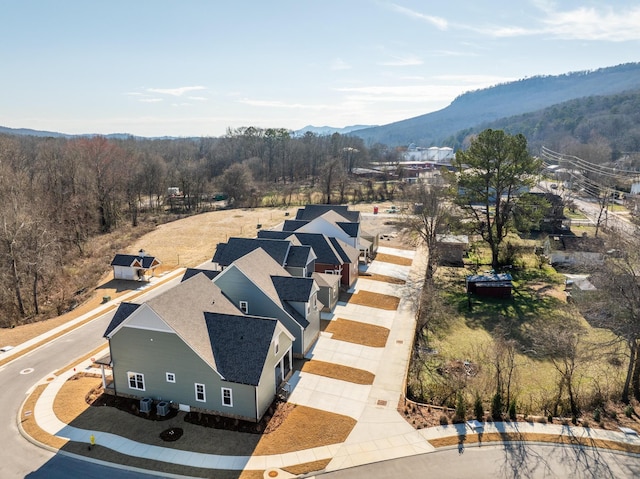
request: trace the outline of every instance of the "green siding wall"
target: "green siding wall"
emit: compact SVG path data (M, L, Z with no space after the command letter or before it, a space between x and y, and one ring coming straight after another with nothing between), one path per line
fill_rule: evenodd
M123 327L112 336L110 346L117 392L143 397L150 397L156 400L160 399L217 412L221 414L256 419L255 388L251 386L226 382L205 362L175 334L127 327ZM145 391L128 388L127 372L144 373ZM222 406L221 387L233 389L233 407ZM205 384L206 392L206 402L200 402L195 400L195 383ZM175 373L176 383L170 383L166 381L166 372Z

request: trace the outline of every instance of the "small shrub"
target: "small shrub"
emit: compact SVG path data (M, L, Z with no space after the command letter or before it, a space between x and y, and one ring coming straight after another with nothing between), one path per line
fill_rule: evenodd
M609 418L613 420L617 420L617 412L613 410L608 413Z
M449 420L446 414L441 414L439 420L440 425L442 425L444 426L449 424Z
M500 421L502 417L502 397L500 393L496 393L492 398L491 409L491 415L494 421Z
M481 397L477 394L476 395L474 407L474 414L476 418L479 422L482 422L484 418L484 411Z
M508 412L510 420L515 421L517 417L516 407L516 403L515 399L512 399L510 404L509 406L509 410Z
M605 429L605 425L603 421L600 421L598 424L599 428L604 429Z
M455 414L454 422L464 422L466 418L466 402L461 392L458 392L456 403Z
M577 425L577 417L576 415L572 415L571 422L573 425Z
M594 421L598 422L599 424L601 421L601 412L600 408L596 408L594 411L593 416Z
M582 421L582 426L585 428L589 428L590 426L589 422L586 419Z
M627 405L624 410L625 415L627 418L631 418L634 412L633 406L629 405Z

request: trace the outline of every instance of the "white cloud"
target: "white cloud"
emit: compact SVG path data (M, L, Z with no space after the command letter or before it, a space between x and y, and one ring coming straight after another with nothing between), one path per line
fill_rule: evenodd
M167 89L157 88L147 88L146 91L153 93L175 96L181 96L186 93L193 91L198 91L207 89L203 86L186 86L188 87L171 88Z
M384 66L398 66L402 67L407 66L413 66L422 65L424 62L419 58L415 56L406 56L404 57L396 57L392 60L383 62L379 62L378 64Z
M330 67L331 70L334 71L343 70L347 70L352 68L350 65L340 58L336 58L332 63Z
M397 12L418 20L425 21L430 24L434 26L440 30L447 30L448 26L448 23L446 19L439 17L424 14L399 5L393 3L389 5Z
M612 6L592 7L581 7L566 11L557 10L553 3L543 0L539 0L532 3L543 13L542 17L532 22L538 24L532 27L512 26L486 26L478 27L470 25L455 25L459 28L472 31L495 38L508 38L541 35L567 40L607 41L618 42L640 39L640 6L616 10Z
M154 103L161 102L164 100L161 98L142 98L137 101L148 103Z
M320 110L330 108L326 105L318 104L313 105L313 104L288 103L278 100L256 100L247 98L239 99L239 103L245 104L250 106L263 107L273 108L296 109L301 109Z
M208 98L199 96L190 96L186 98L190 99L188 100L199 101L208 101Z
M640 40L640 5L628 9L615 11L611 6L606 6L599 9L583 7L562 12L549 11L547 18L543 20L546 31L560 38L569 39L618 41Z

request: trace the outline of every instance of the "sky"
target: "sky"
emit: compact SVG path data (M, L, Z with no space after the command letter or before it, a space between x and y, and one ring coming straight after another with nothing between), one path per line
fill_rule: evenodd
M510 0L453 0L441 1L397 0L113 0L0 0L0 126L69 133L127 133L143 136L223 136L229 128L248 126L296 130L308 125L320 126L383 125L442 109L464 92L539 75L554 75L640 61L640 1Z

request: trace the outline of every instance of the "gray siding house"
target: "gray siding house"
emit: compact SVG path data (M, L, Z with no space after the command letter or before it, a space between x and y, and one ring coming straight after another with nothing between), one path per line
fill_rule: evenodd
M278 389L292 368L292 351L293 337L277 319L246 315L236 308L204 274L198 274L143 304L122 303L105 332L110 348L110 365L113 369L112 382L107 385L107 392L121 396L167 402L173 407L181 410L211 413L258 422L275 398Z
M320 307L317 301L318 288L313 279L292 276L263 250L259 248L236 260L212 280L232 303L246 314L274 318L281 322L294 338L293 351L294 356L302 357L314 343L320 332Z

